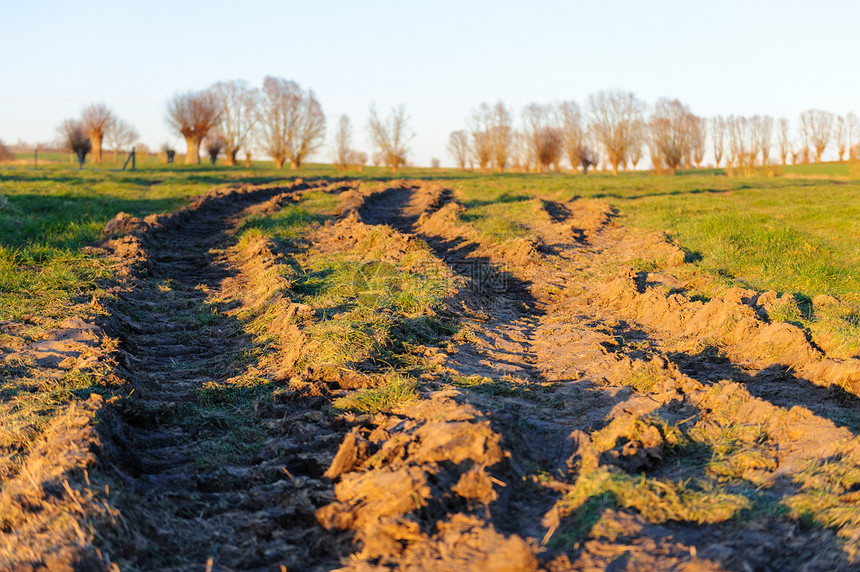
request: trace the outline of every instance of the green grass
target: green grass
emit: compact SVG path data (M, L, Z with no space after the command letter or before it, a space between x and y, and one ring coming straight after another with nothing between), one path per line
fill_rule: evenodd
M434 179L455 189L468 210L462 216L483 233L501 240L525 236L525 227L538 216L536 197L564 201L574 197L601 198L615 206L623 223L654 230L666 230L696 257L701 270L755 288L796 294L802 300L829 293L854 304L860 301L860 181L849 178L836 181L821 179L817 169L848 171L848 164L787 166L792 178L745 178L695 174L671 177L636 173L614 177L601 173L584 176L551 173L486 175L448 170L407 169L395 176ZM20 319L27 314L58 315L69 312L75 298L89 297L99 280L110 274L102 262L81 249L98 238L102 225L120 210L137 216L173 210L194 195L216 186L239 182L264 183L295 175L306 177L341 175L329 165L309 165L298 171L277 170L265 163L255 163L251 170L243 167L163 165L146 161L136 172L119 172L114 165L88 166L81 172L61 162L36 171L24 166L0 166L0 191L10 199L0 212L0 319ZM295 220L251 220L247 224L288 239L294 225L317 221L333 206L335 196L322 193L304 203L303 211L291 211L280 214ZM386 180L396 177L383 169L367 168L360 178Z
M358 390L333 401L334 407L338 409L371 414L381 411L395 408L418 399L416 389L417 385L415 381L395 374L386 378L384 383L376 387Z
M823 163L811 164L789 165L781 167L784 174L803 177L804 176L823 176L830 177L834 176L843 177L847 177L853 174L851 164L847 162L821 162Z

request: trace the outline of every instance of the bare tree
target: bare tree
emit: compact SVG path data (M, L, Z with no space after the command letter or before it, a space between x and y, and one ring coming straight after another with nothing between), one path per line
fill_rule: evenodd
M219 112L217 102L210 91L192 91L184 94L177 94L168 102L167 113L167 124L184 137L187 148L185 164L200 164L199 151L203 141L219 120Z
M755 136L757 141L757 146L762 158L762 165L765 166L769 164L770 154L772 147L772 141L774 125L774 121L771 116L765 115L758 118L755 124L756 130Z
M408 142L413 136L408 127L408 119L403 105L393 108L387 121L380 118L375 107L371 104L368 125L368 130L372 144L376 149L380 162L391 168L393 172L397 172L399 168L406 165L406 156L408 152Z
M749 174L758 154L755 133L752 121L745 117L732 115L726 119L728 146L727 168L731 170L735 168L743 169L745 173Z
M791 148L790 133L790 124L788 118L782 117L777 120L777 143L782 166L785 166L792 150Z
M716 116L711 121L711 131L713 150L715 161L715 167L719 169L725 150L725 140L727 128L725 118L721 116Z
M524 124L523 133L526 141L529 164L538 172L552 165L558 166L564 151L564 137L561 129L555 123L556 116L554 107L550 104L543 105L532 103L524 109L522 115Z
M325 136L325 117L313 91L304 92L296 82L268 75L264 80L259 115L259 120L262 130L265 148L280 170L288 159L293 169L299 168L306 158L320 147Z
M482 172L486 171L493 161L494 149L494 144L492 131L493 121L493 112L487 103L482 103L478 109L473 111L468 123L471 137L471 151L479 166Z
M560 103L558 111L560 120L563 145L564 151L571 166L575 173L581 164L581 154L584 150L584 134L581 111L577 103L573 100Z
M837 147L839 162L842 162L847 148L847 128L845 118L841 115L836 117L834 135Z
M224 82L219 82L212 86L211 90L219 111L219 120L217 126L218 134L224 145L224 150L228 165L232 166L236 165L238 153L251 136L258 117L258 108L260 96L258 89L249 86L246 81L238 80Z
M618 175L618 167L626 161L628 152L635 136L635 125L637 120L641 119L644 105L632 92L625 92L617 90L599 92L589 96L589 107L593 131L606 151L612 168L613 175Z
M437 170L441 167L441 163L440 159L439 159L435 157L431 158L431 168L435 170Z
M512 116L510 110L499 100L492 109L490 125L490 136L493 152L493 163L494 167L498 172L502 172L508 165L510 157L513 140L513 133Z
M848 146L849 160L856 160L857 158L855 151L855 145L854 141L856 137L858 129L858 118L853 112L849 112L846 116L846 127Z
M560 170L561 161L564 155L563 150L563 138L560 129L554 126L546 126L540 132L538 138L539 142L537 159L543 170L551 165L556 171Z
M700 168L706 153L707 131L708 133L707 124L708 122L706 118L690 115L689 119L690 133L690 144L692 151L692 157L695 164L696 168Z
M597 167L598 161L597 154L587 144L583 144L579 153L579 161L582 168L582 172L585 176L588 172L589 167L593 166Z
M761 130L762 117L758 115L746 118L746 127L745 136L747 137L746 146L748 157L744 160L745 174L752 175L752 169L756 164L759 155L761 151L760 139L759 134Z
M657 101L654 112L649 119L648 126L650 137L653 142L652 150L659 158L660 164L672 174L679 168L690 145L691 130L689 125L692 114L687 107L678 100L670 100L666 98L662 98Z
M512 138L513 142L512 145L511 160L513 169L519 171L528 171L528 147L526 139L524 135L521 131L514 131Z
M117 119L112 127L107 134L107 142L112 147L114 155L114 161L117 161L121 150L131 145L138 139L139 135L135 127L121 119Z
M453 131L449 136L448 149L450 154L455 160L460 169L465 169L469 158L469 140L467 132L464 130Z
M352 145L353 129L348 115L342 114L339 120L337 129L335 133L335 140L334 157L336 166L341 170L345 170L349 168L353 152Z
M210 133L204 141L204 148L210 160L210 164L215 165L218 157L226 147L226 144L219 133Z
M90 139L87 135L87 131L84 124L80 121L70 119L63 122L58 129L58 131L65 147L75 155L79 164L79 169L82 169L86 156L92 149L92 144Z
M116 119L113 113L104 102L91 104L82 111L82 123L84 131L89 137L92 143L92 150L95 162L101 163L103 158L102 151L102 145L106 135L112 128Z
M810 143L815 150L816 162L820 163L822 155L832 137L834 113L815 109L811 109L804 112L800 116L800 129L804 135L804 139Z

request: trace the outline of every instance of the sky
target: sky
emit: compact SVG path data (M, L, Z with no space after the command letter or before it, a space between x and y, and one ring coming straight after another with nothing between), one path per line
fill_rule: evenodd
M810 108L860 112L860 75L854 66L860 46L856 27L860 17L860 2L740 1L521 1L347 2L181 1L0 1L0 140L37 142L55 139L57 126L66 118L77 117L88 103L103 101L139 131L141 141L156 149L165 141L183 151L185 143L165 125L165 104L173 94L205 88L220 80L243 79L258 87L266 75L282 76L314 90L328 119L328 146L340 114L349 114L354 125L356 147L369 150L365 127L371 102L383 112L403 103L413 134L409 157L416 165L428 165L433 157L452 165L445 146L450 132L464 127L470 112L483 102L503 101L517 113L527 104L574 100L583 106L589 93L615 88L632 91L651 105L661 95L681 99L698 115L759 114L788 117L796 127L798 113ZM317 153L320 160L330 159L330 148Z

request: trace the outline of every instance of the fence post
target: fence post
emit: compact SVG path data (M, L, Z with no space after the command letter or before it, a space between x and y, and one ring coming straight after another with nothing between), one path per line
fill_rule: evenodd
M35 147L34 154L34 170L37 170L38 168L38 147Z
M135 170L136 164L136 154L134 146L130 153L121 170L125 171L130 161L132 165L131 168L132 171Z

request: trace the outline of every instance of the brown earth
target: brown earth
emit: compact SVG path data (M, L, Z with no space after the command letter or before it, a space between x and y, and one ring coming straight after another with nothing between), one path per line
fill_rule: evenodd
M41 341L3 351L48 378L70 369L108 368L118 397L81 399L54 420L17 475L2 475L0 569L259 570L851 570L857 566L860 520L852 510L860 483L859 405L860 361L830 356L799 327L767 319L776 294L736 288L709 300L693 296L695 277L682 249L663 235L618 226L611 205L600 201L536 202L544 217L529 224L530 238L496 242L459 217L464 208L448 188L408 180L368 187L352 182L295 182L291 185L215 190L175 214L137 220L121 215L109 224L105 252L122 261L110 317L104 324L68 323ZM301 256L336 255L401 263L425 244L450 281L448 312L458 320L459 333L424 351L428 365L419 383L419 400L371 415L328 414L332 396L374 383L363 372L315 372L295 366L313 346L305 327L319 319L312 308L290 300L290 283L279 270L299 254L260 237L237 244L234 232L248 216L275 212L312 189L340 195L339 218L318 229ZM251 316L269 315L264 352L245 326ZM15 324L3 324L4 332L14 337ZM370 235L380 248L365 249Z

